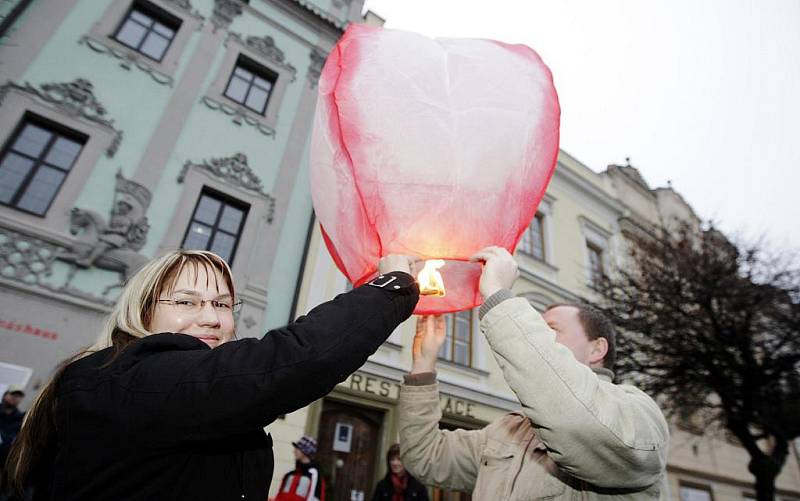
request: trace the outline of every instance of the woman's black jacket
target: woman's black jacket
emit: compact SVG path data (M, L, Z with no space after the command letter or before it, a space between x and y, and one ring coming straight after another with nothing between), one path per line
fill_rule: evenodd
M321 305L288 326L268 332L262 339L241 339L210 349L194 336L166 333L151 335L129 345L109 366L110 348L70 363L57 384L57 447L50 485L40 485L39 493L51 492L55 500L163 500L219 501L266 500L273 471L272 440L262 429L278 417L303 407L325 395L359 367L412 312L418 300L418 289L411 276L397 271L374 283L382 284L392 277L397 277L384 287L364 285Z

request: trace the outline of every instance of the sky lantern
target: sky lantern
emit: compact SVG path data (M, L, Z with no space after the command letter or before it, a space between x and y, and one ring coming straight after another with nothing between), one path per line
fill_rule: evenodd
M481 265L467 261L472 254L489 245L501 246L512 252L534 215L554 169L558 150L560 108L550 72L536 52L526 46L479 39L433 39L414 33L352 24L332 51L322 71L311 148L311 187L313 203L327 247L338 268L357 286L373 278L379 258L394 253L413 255L427 261L425 275L420 277L423 295L414 313L437 314L473 308L481 303L478 287Z

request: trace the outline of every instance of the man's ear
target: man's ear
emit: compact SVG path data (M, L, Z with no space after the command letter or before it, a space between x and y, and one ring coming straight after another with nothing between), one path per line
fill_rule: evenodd
M608 340L602 337L598 337L598 338L592 341L592 347L591 351L589 355L589 362L590 366L594 366L596 364L602 365L603 360L608 352Z

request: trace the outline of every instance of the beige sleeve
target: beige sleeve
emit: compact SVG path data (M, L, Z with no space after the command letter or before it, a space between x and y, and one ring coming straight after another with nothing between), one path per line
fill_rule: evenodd
M668 426L659 408L651 398L636 388L603 381L588 367L576 361L569 349L555 342L555 333L525 299L513 298L502 302L490 310L481 321L481 326L506 380L523 405L523 412L535 425L551 456L560 467L574 476L603 487L636 488L649 486L659 481L665 469L668 438Z
M439 486L447 489L473 492L481 457L485 444L485 430L462 430L448 431L439 429L439 422L441 418L438 384L420 386L402 385L398 404L401 456L404 466L411 474L424 483Z

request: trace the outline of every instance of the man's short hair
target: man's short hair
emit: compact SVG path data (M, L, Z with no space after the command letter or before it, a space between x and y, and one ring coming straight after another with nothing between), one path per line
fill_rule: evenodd
M613 369L616 359L616 353L615 332L611 322L601 311L594 307L583 303L574 304L566 303L556 303L548 306L545 311L548 311L557 307L572 307L578 309L578 317L587 336L591 341L600 338L606 339L608 345L608 349L603 361L603 367L609 369Z

